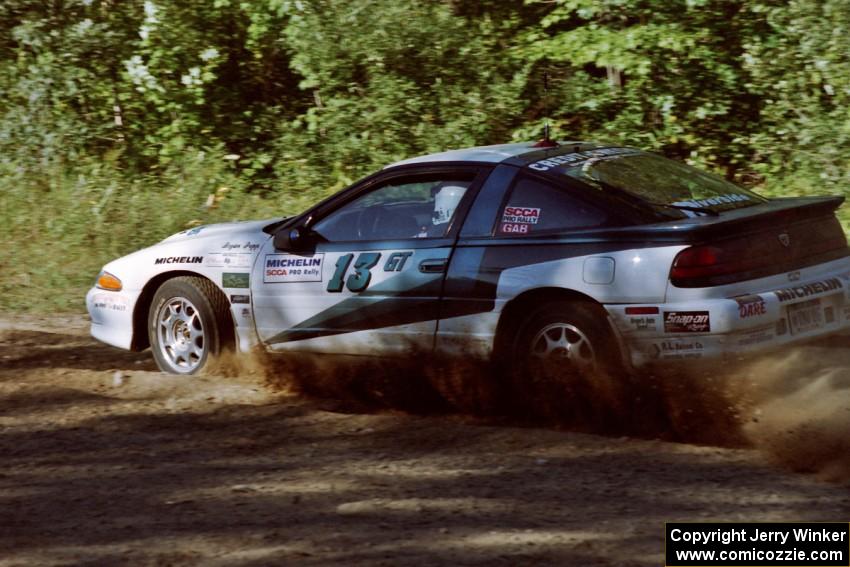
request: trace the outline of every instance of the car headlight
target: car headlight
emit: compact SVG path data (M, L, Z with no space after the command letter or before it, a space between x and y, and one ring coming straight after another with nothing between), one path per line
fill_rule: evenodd
M102 289L112 291L120 291L122 288L122 282L115 276L105 271L101 271L96 281L96 287Z

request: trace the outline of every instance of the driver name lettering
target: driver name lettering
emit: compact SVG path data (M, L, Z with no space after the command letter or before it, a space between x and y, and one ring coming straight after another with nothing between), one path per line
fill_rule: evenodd
M263 279L264 283L285 283L308 282L322 282L322 267L324 255L320 254L308 257L297 256L286 254L275 254L265 256Z

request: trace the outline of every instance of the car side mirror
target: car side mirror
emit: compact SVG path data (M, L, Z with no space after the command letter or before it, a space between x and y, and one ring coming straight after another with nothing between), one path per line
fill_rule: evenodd
M294 227L289 229L285 229L277 232L274 237L274 245L277 250L286 251L290 251L303 250L309 246L309 231L302 227Z

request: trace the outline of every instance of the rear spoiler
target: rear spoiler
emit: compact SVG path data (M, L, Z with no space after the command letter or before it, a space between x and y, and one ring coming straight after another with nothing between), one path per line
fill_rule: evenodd
M687 244L699 243L712 238L731 236L738 236L761 231L771 227L780 227L819 217L832 216L834 212L846 199L842 196L824 196L820 197L795 197L771 199L767 202L749 207L725 211L718 216L706 216L642 225L577 231L556 238L560 240L591 242L605 241L612 239L641 242L663 242ZM532 239L522 239L526 242Z

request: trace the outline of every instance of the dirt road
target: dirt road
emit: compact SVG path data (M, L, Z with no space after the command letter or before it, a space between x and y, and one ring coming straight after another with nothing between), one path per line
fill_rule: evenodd
M415 565L661 565L664 521L847 521L850 517L848 487L781 470L755 450L710 447L496 425L457 416L418 417L399 413L355 413L333 410L333 404L268 391L261 373L181 379L157 373L148 353L132 354L103 346L88 338L83 317L0 318L0 565Z

